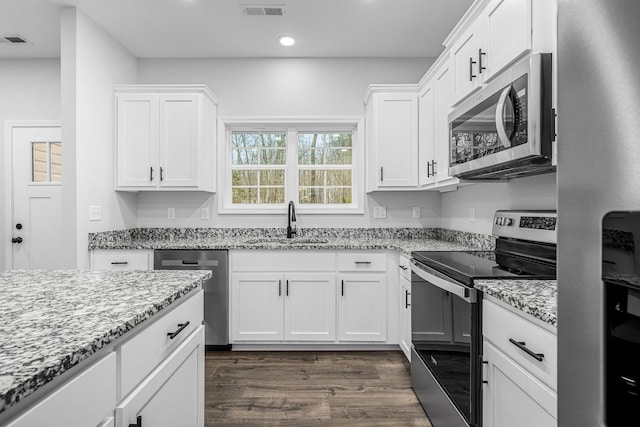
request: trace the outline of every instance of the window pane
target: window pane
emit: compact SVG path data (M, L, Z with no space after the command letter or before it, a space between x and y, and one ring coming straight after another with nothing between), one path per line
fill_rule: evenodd
M324 188L299 188L299 204L324 204Z
M298 147L303 149L320 148L324 147L324 140L320 134L316 133L298 133Z
M260 185L265 186L284 186L284 170L264 170L260 172Z
M237 133L234 132L232 135L232 148L258 148L259 144L259 134Z
M284 197L284 187L269 187L267 188L260 188L260 203L267 204L279 204L284 203L285 198Z
M350 187L352 183L352 170L327 170L327 186L345 186Z
M257 188L232 188L232 203L237 204L253 204L257 203Z
M351 191L352 192L351 188L327 188L327 203L332 204L350 204L352 201Z
M232 186L247 186L251 185L254 186L258 184L258 171L254 170L232 170Z
M50 158L51 156L50 173L51 177L50 178L51 182L62 182L62 148L60 142L55 142L50 144L50 151L51 149Z
M325 181L325 171L321 170L299 170L299 186L324 186Z
M232 149L232 164L237 165L247 165L251 164L258 165L258 149L242 148L238 149Z
M49 143L45 142L32 143L32 182L49 182L48 169L48 144Z
M352 134L349 132L345 133L332 133L326 135L327 143L326 142L327 147L352 147Z
M286 134L260 134L261 138L261 146L267 148L273 148L277 147L284 148L286 145Z
M351 148L329 148L326 152L326 164L341 165L348 165L352 164L352 152Z
M320 165L325 164L323 158L324 154L324 150L320 148L312 148L308 149L304 148L298 150L298 164L315 165Z
M261 155L260 164L267 165L281 165L286 163L286 152L284 149L280 149L276 148L277 149L265 149L261 151Z

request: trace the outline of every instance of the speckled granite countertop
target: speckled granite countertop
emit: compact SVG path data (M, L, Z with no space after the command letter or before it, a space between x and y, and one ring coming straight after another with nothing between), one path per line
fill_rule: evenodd
M204 271L12 271L0 273L0 414L56 377L74 366L199 286L212 273Z
M274 249L278 250L287 249L379 250L398 250L408 255L413 251L438 251L493 250L496 241L490 236L449 230L412 228L386 229L365 228L299 229L298 235L290 239L284 237L282 229L237 228L233 229L200 229L142 228L89 234L89 249Z
M488 295L490 295L543 321L557 327L557 280L503 279L475 280L475 287Z

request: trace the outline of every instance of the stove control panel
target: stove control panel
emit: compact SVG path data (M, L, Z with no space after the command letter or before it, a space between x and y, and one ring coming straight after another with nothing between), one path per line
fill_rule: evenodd
M521 239L555 244L557 241L556 237L557 215L556 211L508 211L505 210L496 212L494 217L492 234L497 237L503 237Z

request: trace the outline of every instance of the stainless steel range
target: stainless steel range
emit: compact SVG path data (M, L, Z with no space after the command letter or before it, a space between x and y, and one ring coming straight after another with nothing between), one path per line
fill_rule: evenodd
M482 356L481 293L474 288L474 280L492 278L555 278L556 268L556 211L497 211L494 218L493 235L497 237L495 251L485 252L412 252L412 353L411 366L412 386L434 427L479 427L482 423Z

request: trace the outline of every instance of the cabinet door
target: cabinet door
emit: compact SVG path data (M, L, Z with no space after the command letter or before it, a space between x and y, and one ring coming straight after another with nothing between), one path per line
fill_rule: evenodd
M142 426L167 427L204 427L204 325L200 327L172 353L124 400L116 408L116 427L126 427L132 424L136 426L136 419L140 417Z
M160 126L159 135L160 186L165 187L197 187L199 183L199 144L200 136L199 132L200 98L197 94L166 94L160 96L159 101ZM212 157L211 162L215 161Z
M60 387L31 409L5 427L32 427L37 426L60 427L91 427L108 423L113 416L113 411L116 401L116 356L113 352L108 355L65 384Z
M434 105L434 88L432 84L428 84L419 95L419 156L420 160L419 164L420 178L419 182L421 186L435 182L435 175L433 172L434 150Z
M448 183L455 184L459 179L450 177L449 172L449 144L450 142L448 116L453 102L453 72L449 62L446 62L438 71L434 79L434 140L435 170L436 180L440 183Z
M482 73L483 80L486 81L496 74L531 48L531 0L492 0L487 6L483 15L480 19L484 30L482 47L483 51L482 65L487 68Z
M418 183L418 108L417 93L399 93L397 94L374 94L375 111L373 116L378 169L374 173L378 174L378 182L380 187L415 187Z
M147 250L93 250L91 256L91 270L148 270L152 269L153 251Z
M335 341L336 333L336 283L335 274L286 274L285 278L284 331L284 339L288 341Z
M414 310L412 313L412 340L423 342L450 342L452 339L452 320L451 297L449 293L433 285L423 281L412 282L411 295L413 307L420 307L420 310Z
M409 361L411 361L411 285L411 281L405 277L400 276L399 280L400 284L400 342L401 349Z
M284 300L283 295L284 278L282 274L274 273L235 273L232 277L232 287L231 300L232 308L232 340L237 341L279 341L284 338L283 323L284 312L283 307Z
M386 341L387 335L387 279L386 274L375 274L344 274L340 276L340 294L338 298L339 316L338 321L339 341Z
M474 23L457 41L452 47L451 52L451 56L454 86L454 102L458 102L474 90L479 87L480 79L478 69L478 57L481 38L479 32L480 24Z
M483 396L483 427L553 427L557 426L557 395L492 345L484 341L484 356L485 366L484 379L488 382L484 383Z
M158 150L158 96L154 94L118 94L116 98L117 106L117 128L116 135L117 157L117 187L155 187L159 181L160 175L157 156Z

